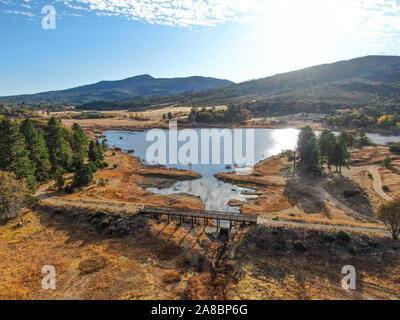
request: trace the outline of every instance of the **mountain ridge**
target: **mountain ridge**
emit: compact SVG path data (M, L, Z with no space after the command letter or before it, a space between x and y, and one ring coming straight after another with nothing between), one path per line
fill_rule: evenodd
M400 103L400 56L379 56L375 55L362 57L309 67L294 71L279 74L255 80L251 80L226 87L208 89L197 92L189 92L170 97L160 98L153 102L162 103L177 101L184 105L218 105L232 103L247 104L285 104L304 104L308 103L315 104L327 104L339 106L361 106L367 104L379 104L391 99Z
M119 80L104 80L91 84L83 85L62 90L57 90L35 93L0 97L0 100L7 101L41 102L43 101L55 103L66 103L77 104L101 100L112 100L117 101L150 98L161 96L167 96L188 91L197 91L207 89L231 85L235 83L228 80L209 77L195 76L187 77L165 78L155 78L147 74L143 74Z

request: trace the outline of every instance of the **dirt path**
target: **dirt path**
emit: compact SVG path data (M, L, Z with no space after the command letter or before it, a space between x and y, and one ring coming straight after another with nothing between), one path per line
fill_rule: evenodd
M345 168L342 172L346 175L349 176L359 173L363 171L369 171L371 174L373 178L373 190L382 198L387 201L389 201L394 200L390 196L383 191L382 186L382 181L379 172L379 167L376 165L370 165L372 166L351 167L350 168L350 169Z
M126 203L120 202L106 203L98 201L86 200L75 200L66 198L52 197L47 198L42 198L42 203L46 205L55 206L64 206L80 208L85 208L101 210L109 210L136 213L140 206L136 205L126 205ZM310 223L305 223L281 220L273 220L273 218L259 217L257 223L257 224L261 224L277 226L292 226L310 229L314 228L328 230L336 229L340 230L378 233L385 236L389 235L389 232L383 229L337 225L332 224Z
M373 166L369 171L370 171L373 177L373 187L374 191L384 199L388 201L394 200L391 197L383 191L382 186L382 181L377 166Z
M327 230L337 229L338 230L362 232L371 232L378 233L385 236L390 236L390 234L387 230L375 228L348 226L331 224L313 223L307 223L299 222L284 220L275 220L271 217L258 217L257 224L263 224L271 226L291 226L308 229L314 229L312 228Z

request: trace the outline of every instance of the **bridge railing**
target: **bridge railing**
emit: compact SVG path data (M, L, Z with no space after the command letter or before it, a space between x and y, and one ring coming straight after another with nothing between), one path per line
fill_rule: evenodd
M202 218L214 219L231 221L244 222L257 222L257 215L252 214L246 215L237 214L230 212L219 211L209 210L202 210L179 208L171 208L151 206L147 206L140 209L139 212L145 214L158 214L177 215Z

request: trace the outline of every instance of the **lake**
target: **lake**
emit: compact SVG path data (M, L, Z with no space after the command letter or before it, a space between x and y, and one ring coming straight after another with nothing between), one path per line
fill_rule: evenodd
M220 152L220 161L213 161L217 152L214 142L204 146L201 129L191 129L192 133L198 137L198 146L190 151L190 154L194 153L198 156L192 156L192 161L183 155L184 160L177 159L176 164L168 164L171 160L169 152L173 146L181 150L188 140L178 141L176 136L170 144L170 130L158 130L158 135L165 135L165 141L157 139L153 141L146 141L149 137L149 131L140 132L110 131L104 132L109 147L119 147L125 151L131 149L135 150L134 155L147 164L156 164L155 158L146 154L151 146L158 142L160 149L154 155L159 157L161 152L165 151L166 168L174 167L179 169L192 170L201 174L203 178L192 181L178 181L172 187L160 189L155 188L146 189L158 194L170 194L185 193L200 196L207 210L217 210L235 212L239 212L238 208L229 206L228 201L233 198L242 201L256 196L243 195L242 191L254 191L250 189L243 188L217 180L213 175L219 172L231 171L243 165L235 156L236 150L229 150L227 154L225 147L229 145L242 145L241 152L245 156L247 148L245 131L242 132L241 141L232 138L234 143L228 144L221 143L217 148ZM262 160L279 154L283 150L295 148L299 129L254 129L254 149L252 153L252 162L256 163ZM400 142L400 136L384 136L377 134L366 134L374 143L385 144L391 141ZM233 129L223 129L228 136L230 130L232 137L236 137ZM175 134L180 135L183 130L176 130ZM177 141L175 145L173 141Z

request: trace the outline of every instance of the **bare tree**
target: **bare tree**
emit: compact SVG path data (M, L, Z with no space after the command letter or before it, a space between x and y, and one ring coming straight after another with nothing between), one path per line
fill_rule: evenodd
M0 171L0 220L2 220L17 216L21 207L24 205L26 197L26 188L24 182L16 179L14 173L4 172Z
M400 200L392 200L381 205L378 210L377 215L378 219L385 223L386 226L392 234L393 240L397 239L400 233Z

